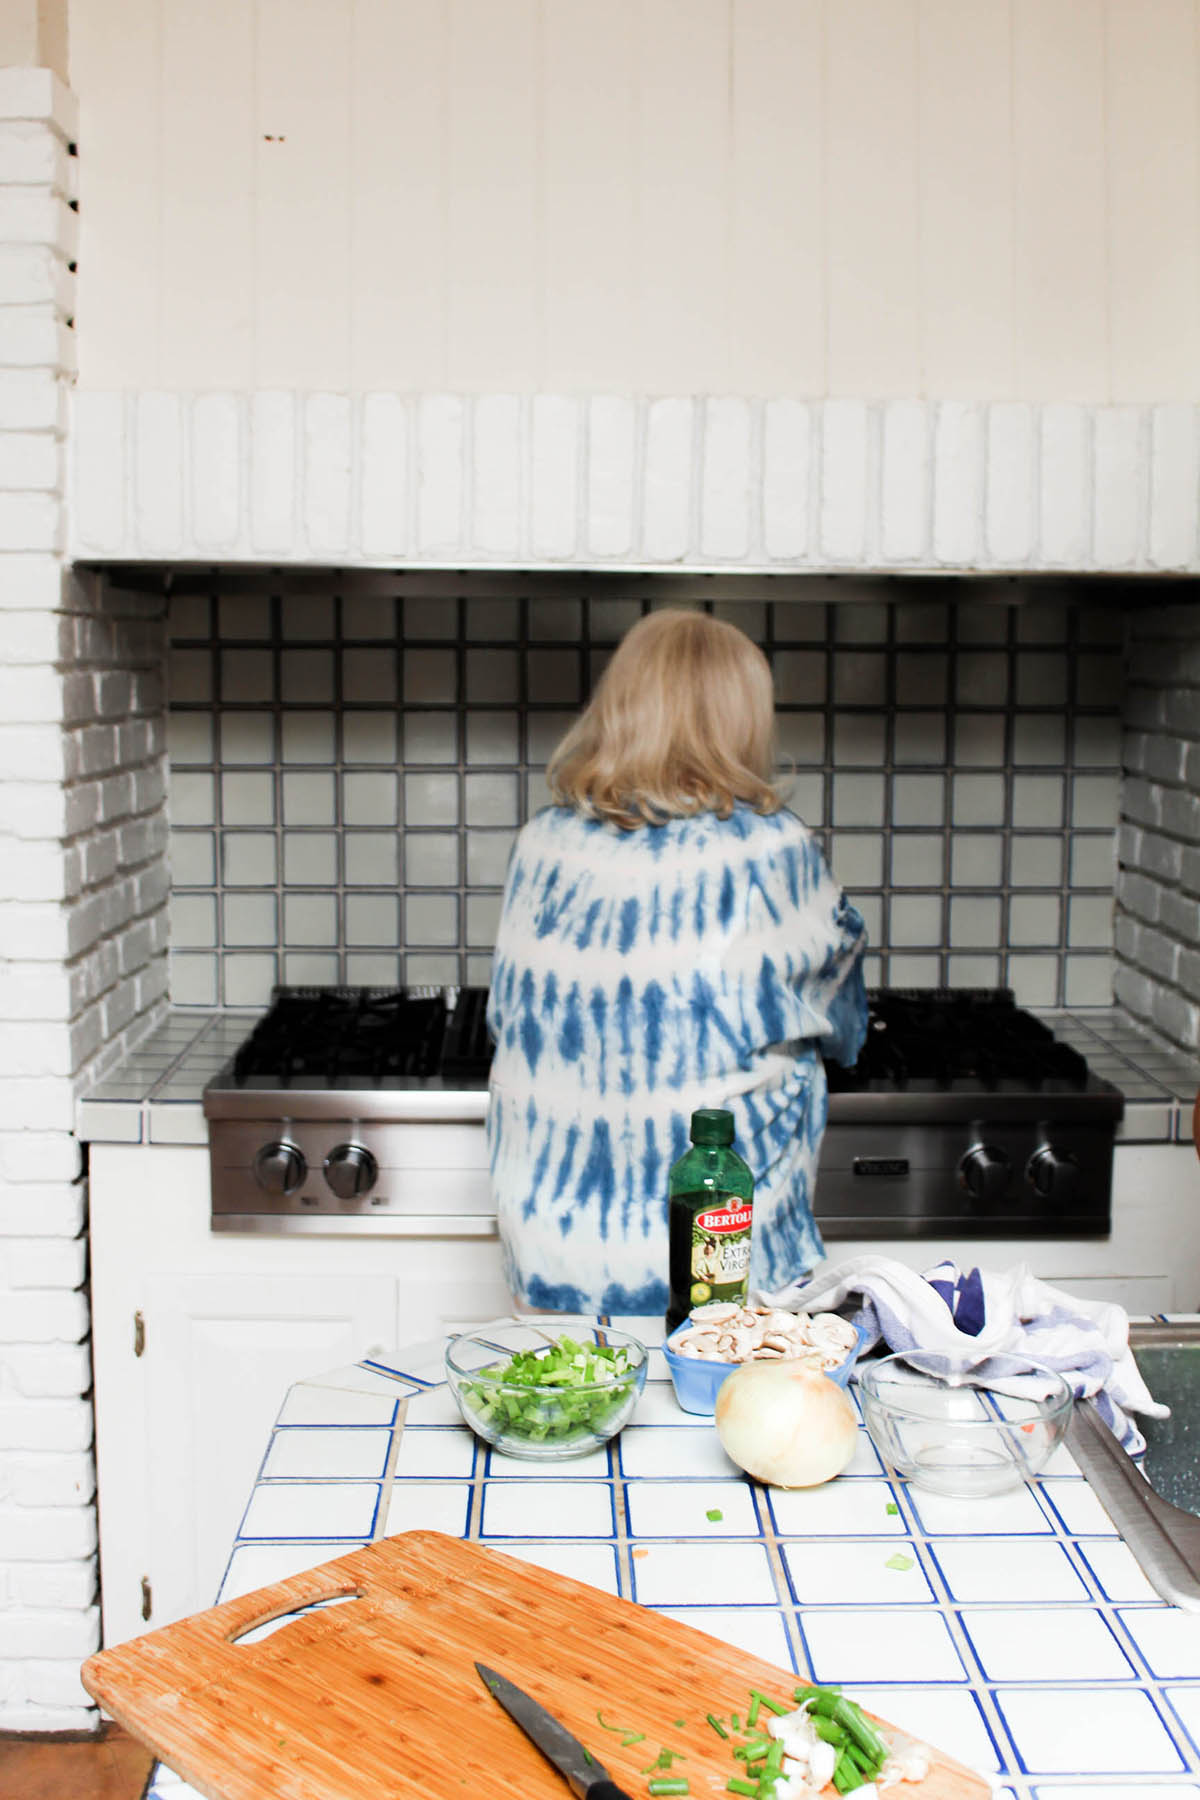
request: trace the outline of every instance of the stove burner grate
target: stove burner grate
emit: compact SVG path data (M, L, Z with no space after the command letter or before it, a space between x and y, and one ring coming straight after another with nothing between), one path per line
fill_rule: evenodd
M1016 1006L1011 989L888 989L871 994L868 1034L856 1065L848 1071L830 1063L827 1076L831 1092L861 1091L868 1088L903 1089L913 1082L948 1089L955 1083L972 1082L985 1091L1015 1084L1034 1093L1048 1086L1084 1090L1088 1080L1087 1062L1074 1048L1058 1040L1038 1017Z
M275 988L270 1008L234 1057L232 1074L239 1087L254 1078L271 1080L286 1088L318 1079L328 1085L375 1085L397 1078L427 1079L446 1074L485 1075L491 1054L486 1031L486 989Z

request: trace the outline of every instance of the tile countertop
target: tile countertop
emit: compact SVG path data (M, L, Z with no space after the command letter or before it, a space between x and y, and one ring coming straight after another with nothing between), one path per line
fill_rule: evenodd
M259 1013L176 1009L77 1103L77 1134L83 1141L134 1144L208 1144L201 1102L202 1090L244 1040ZM1118 1142L1192 1142L1191 1111L1200 1083L1200 1062L1167 1048L1141 1031L1115 1008L1087 1008L1070 1011L1042 1009L1040 1015L1057 1035L1080 1050L1095 1074L1116 1086L1125 1096L1127 1110L1117 1132ZM435 1111L418 1089L397 1098L410 1118L445 1117L445 1095L438 1094ZM486 1091L463 1091L457 1117L482 1120L486 1111Z
M229 1599L388 1535L428 1527L477 1541L636 1601L823 1683L841 1684L881 1716L953 1754L1018 1800L1151 1800L1151 1796L1200 1795L1200 1618L1160 1602L1064 1448L1043 1473L1012 1494L963 1504L922 1493L885 1471L861 1425L856 1455L845 1475L819 1489L785 1492L752 1484L726 1459L712 1427L678 1410L659 1349L653 1349L647 1387L631 1422L612 1446L570 1463L540 1465L493 1455L462 1425L443 1378L441 1343L401 1350L389 1364L365 1362L292 1387L284 1403L230 1557L219 1598ZM150 1800L186 1800L194 1791L160 1767L149 1789ZM647 1320L612 1321L647 1339Z

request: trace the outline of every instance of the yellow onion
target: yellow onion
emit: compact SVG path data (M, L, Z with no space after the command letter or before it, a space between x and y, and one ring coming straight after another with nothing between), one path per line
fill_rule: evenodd
M752 1361L737 1367L720 1385L715 1404L715 1426L725 1452L743 1470L761 1482L783 1488L809 1487L828 1481L844 1470L852 1459L857 1441L857 1418L853 1404L842 1387L800 1361Z

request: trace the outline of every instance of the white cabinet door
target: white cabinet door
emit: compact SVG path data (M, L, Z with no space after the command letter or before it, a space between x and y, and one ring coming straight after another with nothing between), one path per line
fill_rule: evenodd
M284 1397L293 1382L336 1368L389 1345L394 1339L395 1282L387 1276L356 1277L159 1274L149 1277L146 1284L144 1369L146 1415L150 1445L146 1558L151 1590L151 1625L157 1627L214 1602L235 1536ZM145 1627L139 1617L117 1636ZM106 1590L106 1642L117 1641L109 1631Z

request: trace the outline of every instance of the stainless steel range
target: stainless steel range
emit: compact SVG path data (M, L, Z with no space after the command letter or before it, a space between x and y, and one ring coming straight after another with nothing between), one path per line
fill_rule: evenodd
M815 1213L827 1237L1091 1237L1109 1233L1113 1143L1123 1097L1005 990L882 990L872 996L867 1042L854 1070L829 1066L830 1105L816 1192ZM439 1121L483 1121L490 1056L484 989L281 989L242 1047L206 1089L214 1230L390 1234L441 1210L436 1181L412 1179L411 1132Z

